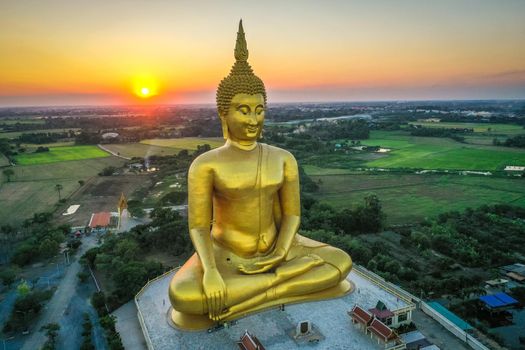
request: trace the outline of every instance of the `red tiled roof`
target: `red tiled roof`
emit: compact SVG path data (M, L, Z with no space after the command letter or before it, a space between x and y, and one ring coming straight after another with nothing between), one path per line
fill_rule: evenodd
M368 311L380 319L385 319L394 316L394 313L387 309L381 310L380 310L376 308L371 308L373 309L369 309Z
M237 344L241 350L265 350L265 349L256 337L249 334L246 330L243 336L242 336L240 340Z
M377 335L381 337L385 341L395 337L395 333L391 329L378 319L374 319L368 328L369 330L373 332Z
M352 310L352 311L348 313L355 319L360 322L365 324L365 325L369 323L373 318L372 314L371 314L367 311L356 304Z
M100 212L92 215L89 225L89 227L94 228L98 226L103 227L109 226L110 222L111 214L108 212Z

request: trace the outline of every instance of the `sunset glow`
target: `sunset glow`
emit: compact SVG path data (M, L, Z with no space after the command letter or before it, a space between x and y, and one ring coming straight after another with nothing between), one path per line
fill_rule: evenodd
M133 87L133 93L137 96L142 99L148 99L155 96L159 94L158 88L158 84L155 78L150 75L142 75L134 78Z
M214 103L214 91L233 63L233 48L239 17L243 18L250 55L249 63L266 84L270 102L299 101L429 99L525 98L525 47L523 43L525 2L516 0L502 2L455 0L435 2L410 1L334 1L328 6L322 2L288 1L248 2L240 9L238 1L207 2L198 8L186 2L107 2L99 0L84 3L57 0L44 5L40 2L7 2L0 5L0 48L0 105L83 104L123 104L144 100L166 103Z

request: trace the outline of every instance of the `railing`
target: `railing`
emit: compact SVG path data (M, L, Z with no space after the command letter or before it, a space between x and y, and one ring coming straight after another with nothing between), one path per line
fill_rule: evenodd
M388 282L378 275L368 270L362 266L358 265L354 265L353 270L361 276L369 280L373 283L379 286L402 300L408 304L407 309L411 309L415 308L414 302L419 303L420 299L409 293L398 286Z
M439 323L446 329L468 345L473 349L478 350L491 350L479 341L468 333L449 320L426 303L422 301L421 304L421 310L426 314L435 320Z
M179 265L178 267L171 269L147 282L139 291L135 296L134 299L136 305L138 318L139 319L139 323L143 332L148 350L154 350L152 342L140 308L138 302L139 297L143 294L144 290L152 283L166 276L179 269L180 267Z

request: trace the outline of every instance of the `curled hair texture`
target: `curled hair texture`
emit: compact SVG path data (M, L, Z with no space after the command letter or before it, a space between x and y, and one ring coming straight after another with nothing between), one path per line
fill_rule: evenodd
M248 57L248 51L241 19L239 26L234 54L236 61L231 70L228 76L223 79L220 83L217 90L216 99L218 112L220 116L225 115L228 111L232 98L237 94L243 93L252 95L257 94L262 94L264 98L264 102L266 105L266 92L264 84L262 80L254 74L252 69L247 61Z

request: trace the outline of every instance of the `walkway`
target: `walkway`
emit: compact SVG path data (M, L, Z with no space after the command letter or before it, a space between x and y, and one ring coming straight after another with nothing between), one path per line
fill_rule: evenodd
M56 291L52 298L46 305L42 314L32 328L32 333L28 338L21 350L32 350L41 348L47 338L43 332L40 332L41 327L49 323L58 323L76 292L76 288L78 283L78 279L77 275L81 270L81 266L78 260L85 252L96 245L96 241L95 237L85 237L79 250L75 256L74 260L66 270L65 275L58 286Z

